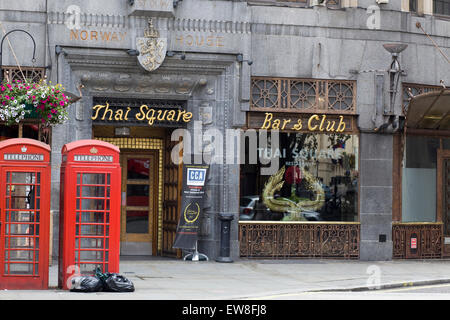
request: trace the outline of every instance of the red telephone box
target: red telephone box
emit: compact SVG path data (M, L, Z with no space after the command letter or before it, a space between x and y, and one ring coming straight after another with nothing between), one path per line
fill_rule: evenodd
M49 260L49 240L51 167L50 166L50 146L36 140L20 138L21 139L10 139L0 142L0 259L0 289L48 289Z
M96 140L79 140L65 145L62 149L61 182L60 193L60 231L59 254L59 272L58 283L60 288L67 289L71 287L70 281L73 276L94 274L94 270L99 266L103 272L119 273L120 240L121 172L119 157L119 149L111 144Z

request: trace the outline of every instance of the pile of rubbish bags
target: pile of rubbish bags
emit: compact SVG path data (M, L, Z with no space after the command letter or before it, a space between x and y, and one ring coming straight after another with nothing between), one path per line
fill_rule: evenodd
M94 276L83 276L73 277L71 280L72 287L71 285L70 291L75 292L98 292L102 291L107 292L134 292L135 289L133 284L130 280L120 274L107 272L103 274L100 269L96 268Z

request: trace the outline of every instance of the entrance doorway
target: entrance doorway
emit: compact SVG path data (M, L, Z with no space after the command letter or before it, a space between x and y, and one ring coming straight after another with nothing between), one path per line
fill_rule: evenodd
M438 221L442 221L443 225L443 235L442 239L443 243L442 245L443 249L443 257L446 258L450 257L450 150L438 149L437 174L437 203Z
M122 180L122 201L121 224L121 255L155 255L157 251L157 215L158 209L157 205L158 199L158 158L157 151L149 151L144 154L130 153L121 153Z
M95 126L94 131L95 139L105 141L113 144L120 148L122 173L121 198L121 256L151 256L181 257L181 250L172 248L176 233L176 229L179 217L179 212L181 185L181 171L179 166L171 162L171 154L173 147L179 142L171 141L170 134L167 130L159 130L137 127L131 127L131 134L138 137L113 137L113 127L105 126Z

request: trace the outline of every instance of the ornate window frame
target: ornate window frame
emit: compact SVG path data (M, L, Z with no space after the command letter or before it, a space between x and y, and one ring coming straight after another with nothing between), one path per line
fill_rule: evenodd
M352 80L307 79L297 78L252 77L251 82L250 111L312 113L328 113L356 115L356 81Z

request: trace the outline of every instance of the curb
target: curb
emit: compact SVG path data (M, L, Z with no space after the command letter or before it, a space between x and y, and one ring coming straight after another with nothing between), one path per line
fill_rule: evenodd
M450 283L450 279L436 279L434 280L426 280L414 281L395 283L382 284L377 286L375 284L373 287L365 286L361 287L343 288L328 289L314 290L310 290L306 292L356 292L371 291L391 289L398 288L415 287L441 284Z

